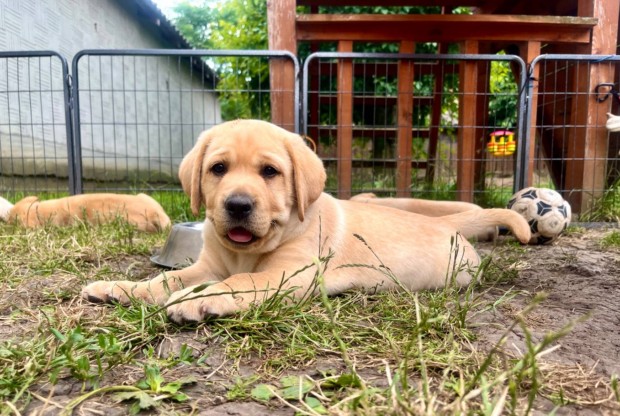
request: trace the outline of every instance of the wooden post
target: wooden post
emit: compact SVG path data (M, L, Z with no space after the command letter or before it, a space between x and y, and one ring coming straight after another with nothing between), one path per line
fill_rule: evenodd
M575 66L575 93L571 110L571 123L574 133L566 149L566 196L575 213L585 213L592 209L596 200L602 196L606 186L607 154L608 146L607 142L608 134L605 127L606 114L610 108L610 103L601 104L596 102L593 92L596 85L602 82L614 82L614 66L606 63L595 63L590 65L580 64ZM578 0L578 16L596 17L598 22L592 31L592 40L587 53L598 54L615 54L618 34L618 18L620 11L620 2L613 0Z
M338 185L337 196L341 199L347 199L351 197L352 181L352 159L353 125L353 64L351 60L342 59L338 63L337 96L337 121L338 125L337 142L337 169ZM338 44L338 52L344 53L353 51L353 41L340 41Z
M411 183L412 132L413 104L414 61L409 60L402 60L398 62L398 68L397 109L398 113L397 120L397 146L396 153L397 157L396 166L396 196L401 197L411 197L411 191L410 187ZM411 41L402 41L400 45L400 53L415 53L415 43Z
M429 131L429 140L427 166L425 179L426 185L433 184L435 173L440 126L441 122L442 104L444 81L445 74L444 73L446 65L444 61L438 60L432 71L434 80L433 95L433 100L431 114L431 121ZM438 54L446 54L448 51L448 46L445 42L438 45Z
M273 58L270 63L271 110L271 119L273 123L291 131L295 130L295 112L299 110L294 98L295 84L295 74L293 62ZM267 2L268 34L269 50L285 50L297 55L296 30L296 0L273 0Z
M321 60L314 60L314 67L308 67L309 84L307 117L308 123L306 134L314 141L317 147L317 152L320 156L322 150L320 144L320 113L320 106L321 94L320 87L321 67ZM310 54L319 51L320 42L310 42ZM315 14L319 12L319 7L314 5L310 7L310 12ZM307 116L302 113L302 117Z
M528 168L528 174L525 180L525 187L532 186L535 167L536 148L537 142L536 134L537 118L538 96L538 88L540 77L540 67L538 64L531 74L532 80L527 80L529 88L529 82L533 82L533 86L531 92L529 105L531 110L529 138L530 142L529 153L521 156L528 159L526 161ZM541 42L531 41L523 44L520 49L520 56L526 63L529 69L533 60L540 55ZM525 140L525 135L522 134L522 139ZM522 145L518 144L519 148Z
M481 190L485 188L485 168L486 170L485 159L487 158L486 149L486 142L489 132L488 126L490 121L488 115L488 108L490 96L490 75L491 61L481 61L477 63L477 85L475 99L475 115L474 136L474 186L478 186ZM508 126L501 126L503 129Z
M474 177L475 145L476 100L477 84L477 63L469 61L461 61L459 71L459 87L460 91L459 102L459 122L457 152L457 199L460 201L473 202ZM478 42L474 41L466 41L462 43L461 53L468 54L474 54L478 53Z

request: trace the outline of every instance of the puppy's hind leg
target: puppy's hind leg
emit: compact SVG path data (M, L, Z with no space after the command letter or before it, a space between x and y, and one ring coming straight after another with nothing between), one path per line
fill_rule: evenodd
M461 233L465 238L472 238L491 227L502 226L508 227L514 236L523 244L527 244L531 237L531 232L530 227L526 220L519 214L515 211L507 209L496 208L492 209L472 210L448 216L440 217L441 221L448 223Z

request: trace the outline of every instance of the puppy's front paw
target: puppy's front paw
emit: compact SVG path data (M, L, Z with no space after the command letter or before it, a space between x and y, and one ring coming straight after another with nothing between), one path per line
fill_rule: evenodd
M173 293L167 303L167 309L168 317L173 321L178 323L199 322L208 318L226 316L237 312L241 309L231 294L220 291L211 287L199 291L199 286L193 286L183 290Z
M167 298L167 295L151 289L149 284L143 282L139 283L127 281L97 281L86 286L82 291L82 297L90 302L99 303L119 303L125 305L130 304L132 298L138 299L148 303L159 304L163 304Z
M129 304L132 293L136 289L137 284L133 282L123 281L98 281L85 286L82 291L82 297L90 302L99 303L114 303Z

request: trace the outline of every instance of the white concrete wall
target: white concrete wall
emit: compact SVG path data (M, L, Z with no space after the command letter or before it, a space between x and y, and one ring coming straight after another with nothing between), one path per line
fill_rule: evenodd
M131 178L138 172L148 180L159 176L176 179L176 170L182 157L191 147L200 131L221 120L217 98L199 71L189 65L187 58L99 57L83 57L79 62L81 136L84 173L86 178L114 180ZM57 58L0 58L0 175L46 175L67 176L66 140L61 67ZM125 8L131 6L121 0L0 0L0 51L53 49L67 58L70 67L74 54L82 49L147 48L170 48L159 32L140 22Z

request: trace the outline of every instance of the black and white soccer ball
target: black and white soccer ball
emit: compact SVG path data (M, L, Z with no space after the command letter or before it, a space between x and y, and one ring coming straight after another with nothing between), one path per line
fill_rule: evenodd
M519 191L513 195L509 202L507 207L521 214L528 222L530 226L532 234L530 244L547 244L557 239L568 226L571 219L571 208L569 203L557 192L553 190L545 188L528 187Z

